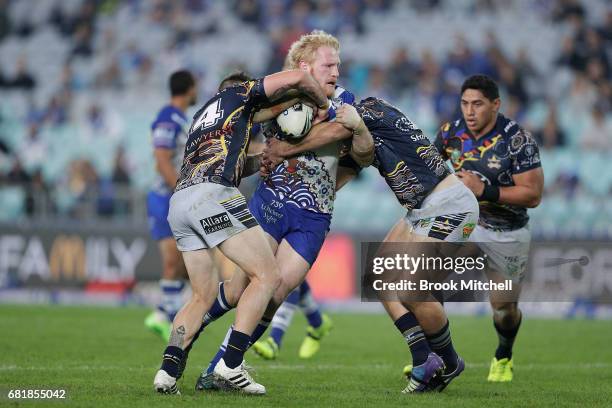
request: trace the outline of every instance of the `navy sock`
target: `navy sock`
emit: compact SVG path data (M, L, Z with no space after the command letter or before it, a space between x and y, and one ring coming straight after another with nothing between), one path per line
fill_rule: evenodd
M168 346L164 351L161 369L167 372L171 376L177 379L181 370L182 361L184 356L184 351L180 347L174 346Z
M263 335L267 329L270 324L271 320L265 317L262 317L262 318L250 337L250 342L249 347L260 339Z
M218 319L233 308L227 301L224 290L224 282L220 282L219 285L218 295L211 307L205 315L203 319L201 330L209 324L214 321Z
M302 297L301 288L301 287L297 289L295 289L291 292L289 294L285 300L284 302L293 305L297 305L300 301Z
M304 299L305 296L310 294L311 293L311 289L307 281L305 280L300 284L299 289L300 297L300 301Z
M279 348L281 347L283 338L286 331L278 327L273 327L270 332L270 336L274 341Z
M251 337L248 334L233 330L229 338L228 345L224 355L223 354L223 359L228 367L232 369L238 367L242 362L244 358L244 354L247 350L249 345L249 341Z
M507 329L503 329L497 325L497 324L494 320L494 326L498 335L498 346L495 353L495 358L498 360L505 358L512 359L512 351L513 345L521 324L522 320L522 313L518 323L515 328Z
M395 321L395 325L406 340L411 352L414 366L422 365L426 360L431 350L425 337L425 335L416 318L412 313L408 312Z
M306 315L309 325L313 327L313 328L317 328L321 326L322 322L322 318L321 314L319 310L317 310L313 312Z
M300 300L300 305L302 308L310 326L317 328L321 326L322 322L322 318L319 306L313 297L308 283L305 281L299 286Z
M299 301L300 295L299 289L294 289L289 295L276 312L271 322L271 329L270 336L280 348L283 338L292 320Z
M219 282L219 288L218 295L215 301L209 310L204 316L202 324L185 350L184 360L179 375L181 374L185 367L190 351L204 329L208 325L222 316L234 307L227 302L224 291L224 282Z
M443 360L446 366L446 371L451 372L455 370L458 358L458 356L453 346L449 326L448 319L443 328L439 331L430 336L431 335L425 335L430 345L432 350L438 354Z

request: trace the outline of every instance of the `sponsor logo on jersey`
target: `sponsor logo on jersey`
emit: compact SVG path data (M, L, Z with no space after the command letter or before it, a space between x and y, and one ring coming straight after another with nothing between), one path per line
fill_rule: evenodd
M227 213L222 213L199 220L201 224L206 234L211 234L232 226L232 223Z
M412 122L407 118L403 116L397 119L394 124L396 128L403 132L409 132L412 130L416 130L416 127L413 122ZM419 135L423 137L419 140L421 140L425 138L423 134L422 133ZM415 141L417 140L412 139Z
M463 228L462 233L463 239L468 239L475 227L475 223L466 223Z
M499 158L496 157L498 156L493 155L493 156L489 158L487 162L487 166L491 169L501 169L501 162Z

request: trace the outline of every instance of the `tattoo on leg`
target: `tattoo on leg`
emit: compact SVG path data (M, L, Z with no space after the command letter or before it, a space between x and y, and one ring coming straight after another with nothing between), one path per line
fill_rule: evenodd
M185 335L185 327L182 325L172 331L168 346L169 345L170 346L182 347L183 342Z

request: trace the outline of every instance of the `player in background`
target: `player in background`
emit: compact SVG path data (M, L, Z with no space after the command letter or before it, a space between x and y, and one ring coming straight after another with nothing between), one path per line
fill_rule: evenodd
M408 210L407 215L397 222L383 242L464 242L478 219L478 204L473 195L450 171L442 158L423 133L401 111L380 99L370 97L360 102L356 107L344 106L338 111L337 122L357 133L363 130L364 125L373 135L375 146L375 159L373 164L384 178L402 206ZM429 301L396 301L382 300L384 307L409 346L415 367L411 372L410 381L403 393L423 392L435 389L441 391L464 370L464 363L455 350L452 342L449 323L442 305L429 294ZM344 137L325 124L320 124L314 136L310 136L295 144L271 140L264 155L264 163L270 161L274 164L283 158L335 141ZM348 158L340 163L353 169L352 175L344 170L338 181L339 188L361 169Z
M490 301L493 312L493 323L498 336L498 345L491 363L488 380L492 382L507 382L513 379L512 348L522 320L522 315L518 305L518 297L520 293L520 283L526 267L530 244L527 208L535 208L541 201L544 178L537 143L533 137L513 120L499 113L501 103L497 84L486 75L474 75L465 80L461 89L461 105L462 117L453 122L442 125L434 144L445 158L450 160L459 178L473 193L480 203L480 218L469 240L477 243L489 259L489 266L493 271L494 279L514 279L512 297L508 300L508 294L490 292Z
M161 300L156 309L145 318L145 326L168 341L170 336L172 321L182 305L182 298L186 274L185 266L178 250L167 219L170 199L176 185L182 161L187 136L185 130L188 124L185 114L187 109L195 104L197 99L197 88L195 78L188 70L173 72L169 78L170 103L161 109L151 127L156 170L156 177L152 188L147 195L147 208L151 237L157 241L162 261L162 274L159 284L161 295Z
M341 143L337 143L321 148L306 152L287 162L278 164L267 178L261 182L248 204L255 218L259 221L275 254L281 275L281 284L275 293L272 302L250 340L254 344L263 334L269 325L277 309L290 293L301 284L319 252L329 228L335 195L336 174ZM298 69L311 74L324 89L327 97L332 100L332 108L329 112L330 118L335 117L335 109L345 103L351 103L354 99L352 94L336 84L339 74L339 41L334 37L321 31L315 31L302 37L291 46L285 64L285 69ZM228 284L220 287L219 295L223 308L215 304L206 317L212 321L221 317L234 304L228 299L240 292L243 281L236 275ZM357 161L365 165L372 159L373 143L368 131L354 136L351 143L351 153ZM198 381L198 389L214 388L213 368L226 347L225 340L216 355ZM282 137L276 121L263 124L264 135L269 139ZM339 124L332 125L344 130L347 139L353 133Z
M321 340L330 332L333 327L333 320L326 314L321 312L320 307L314 298L308 282L304 280L297 289L291 292L283 304L280 306L270 324L271 328L269 337L258 341L253 344L253 350L264 359L272 360L278 357L284 336L293 319L295 311L299 308L304 314L307 320L308 324L306 332L306 336L299 347L298 356L303 359L307 359L313 357L320 349Z
M184 368L185 351L199 330L205 314L217 296L218 279L213 261L212 249L216 247L242 270L249 282L240 294L234 327L230 334L227 350L214 368L215 374L244 393L265 394L265 387L255 382L244 367L243 358L252 333L280 283L278 266L261 228L247 207L245 199L237 188L243 175L252 173L259 168L259 158L247 157L253 122L257 111L279 102L281 98L303 96L310 99L326 115L330 104L321 88L309 73L295 70L275 74L227 88L213 96L196 114L189 132L179 179L171 199L168 220L187 269L192 288L192 296L176 315L168 345L164 351L162 364L154 379L154 388L161 393L179 393L176 382Z

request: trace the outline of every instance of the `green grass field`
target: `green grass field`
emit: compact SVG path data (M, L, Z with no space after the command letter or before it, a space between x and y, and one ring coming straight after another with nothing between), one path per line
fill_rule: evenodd
M299 361L297 351L304 332L304 319L299 315L286 338L280 359L266 363L250 353L246 358L257 370L256 378L267 387L268 395L261 397L249 397L228 393L201 393L194 390L195 381L201 368L205 366L225 333L229 318L209 327L192 352L186 373L180 384L182 396L157 395L152 389L152 379L159 366L164 345L161 340L145 330L142 322L148 310L141 308L120 308L0 306L0 343L3 357L0 363L0 407L21 406L177 407L236 406L332 406L336 407L377 406L472 406L477 407L612 406L612 323L608 321L587 321L539 320L526 318L515 346L515 381L509 384L489 384L485 381L496 338L490 318L451 317L451 327L456 347L468 363L466 371L441 394L405 395L399 393L406 384L399 373L409 358L408 348L385 315L334 314L335 329L325 341L320 353L310 361ZM8 389L67 389L68 400L20 401L7 399Z

